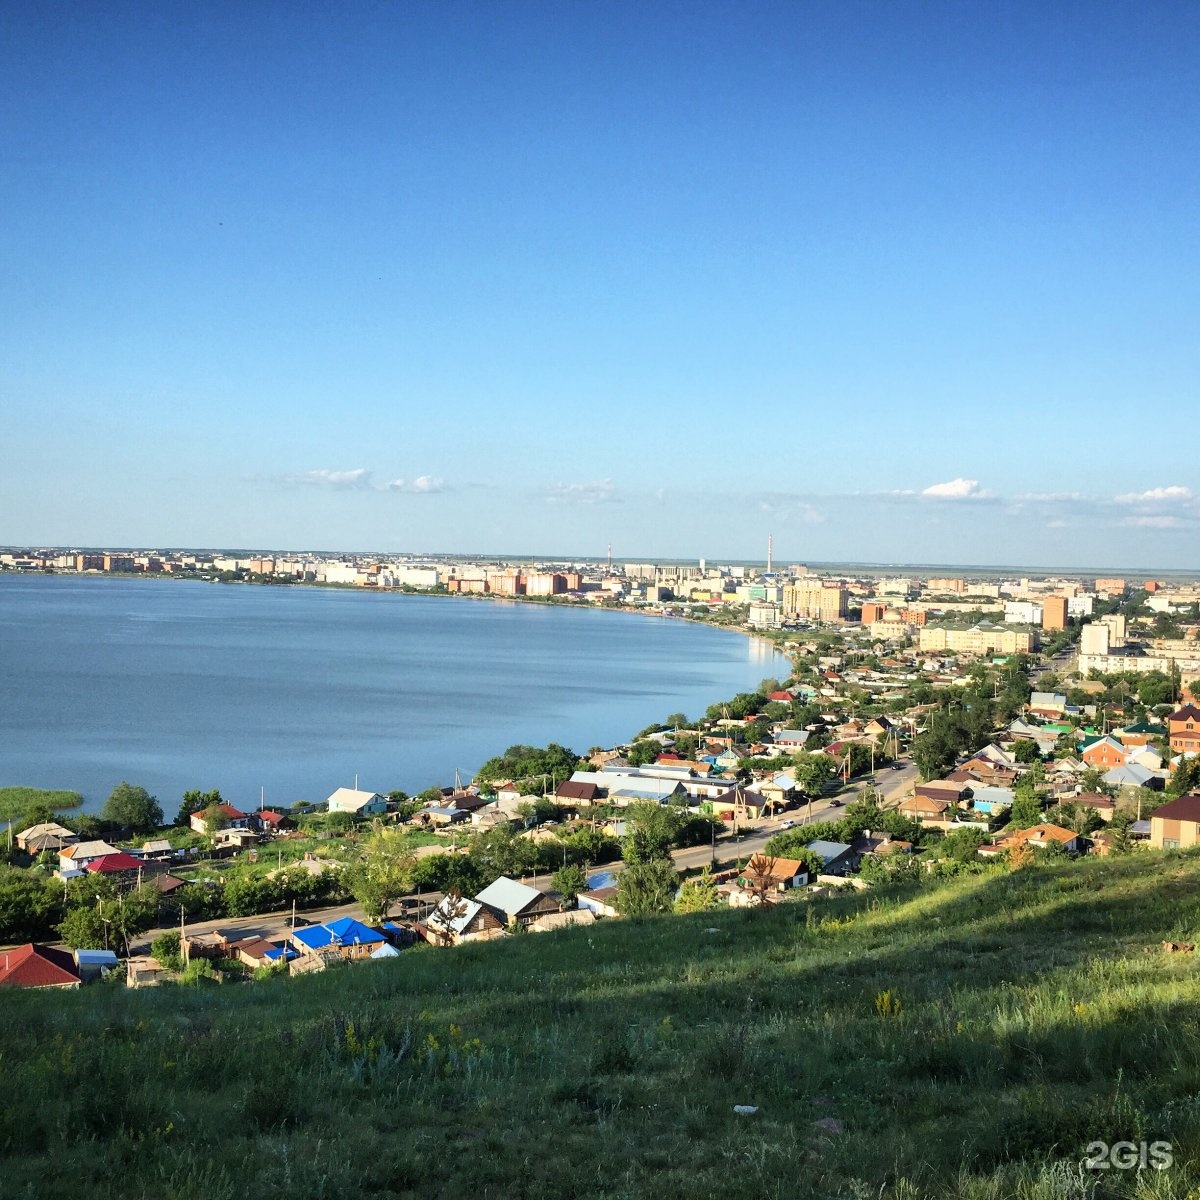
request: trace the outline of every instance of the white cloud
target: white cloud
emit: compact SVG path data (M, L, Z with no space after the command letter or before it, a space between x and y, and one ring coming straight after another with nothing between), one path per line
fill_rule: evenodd
M371 481L371 472L364 468L348 470L334 470L323 468L305 472L292 474L285 477L286 482L342 490L369 488Z
M1177 529L1187 527L1189 523L1180 517L1169 515L1141 515L1124 518L1118 524L1123 527L1154 529Z
M1193 499L1193 493L1191 489L1182 485L1169 485L1169 486L1153 488L1141 493L1129 493L1117 496L1116 501L1123 504L1148 505L1184 503Z
M394 479L387 484L384 490L392 492L399 492L411 494L433 494L450 490L449 486L442 477L429 475L421 475L410 481L400 478Z
M560 482L547 489L545 498L548 503L582 504L586 505L621 502L614 485L610 479L569 484Z
M1042 493L1026 493L1017 495L1014 500L1019 503L1046 504L1079 502L1085 500L1080 492L1044 492Z
M920 493L924 497L937 499L960 500L985 499L989 494L982 490L977 480L957 478L953 480L928 486Z

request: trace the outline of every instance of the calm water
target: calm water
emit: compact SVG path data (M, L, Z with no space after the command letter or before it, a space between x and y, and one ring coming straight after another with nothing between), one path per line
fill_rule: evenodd
M483 760L513 744L559 742L579 751L620 741L674 711L694 716L713 703L788 669L769 646L731 632L623 613L304 588L229 586L180 581L0 575L0 784L68 788L84 793L87 808L97 810L115 783L125 778L156 793L169 819L185 789L217 787L232 804L256 804L262 786L269 804L322 799L341 785L414 791L452 781L456 767L466 781Z

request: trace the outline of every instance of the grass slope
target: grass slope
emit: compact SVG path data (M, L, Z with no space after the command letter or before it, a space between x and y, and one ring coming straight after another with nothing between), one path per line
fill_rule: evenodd
M62 994L6 994L0 997L0 1196L74 1195L84 1180L89 1197L494 1197L960 1197L1185 1197L1200 1180L1200 988L1192 955L1163 953L1163 939L1194 939L1200 920L1200 857L1173 854L1059 864L962 879L916 892L868 895L596 927L445 951L429 949L290 982L135 993L107 987ZM1081 1172L1078 1164L1092 1140L1171 1140L1176 1164L1168 1170ZM759 1105L757 1116L736 1116L734 1104Z

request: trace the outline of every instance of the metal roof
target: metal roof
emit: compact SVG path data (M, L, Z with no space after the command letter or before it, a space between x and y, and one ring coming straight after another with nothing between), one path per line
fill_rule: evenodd
M500 912L510 915L519 913L542 896L538 890L505 876L502 876L476 895L476 900L480 903Z

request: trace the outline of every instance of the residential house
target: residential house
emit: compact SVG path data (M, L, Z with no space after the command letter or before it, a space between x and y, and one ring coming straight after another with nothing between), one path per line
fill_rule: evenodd
M102 840L83 841L66 846L59 851L59 876L66 878L80 875L89 862L107 855L122 853L117 848Z
M807 868L802 861L783 857L773 857L756 852L750 859L740 874L739 881L743 887L754 888L763 886L771 891L780 893L807 885L809 881Z
M172 861L174 852L169 839L153 839L144 842L140 850L134 851L144 863L163 863Z
M1200 751L1200 710L1193 704L1187 703L1167 717L1169 745L1171 750L1177 752L1193 752Z
M602 792L601 788L594 783L582 782L568 780L558 785L555 794L558 803L581 806L588 806L601 802Z
M157 872L149 876L148 881L149 885L155 888L164 896L168 896L181 887L187 886L187 881L167 872Z
M169 972L152 956L133 956L126 960L126 985L131 988L140 988L157 986L169 977Z
M852 851L861 858L869 854L881 857L902 853L911 853L914 844L905 840L896 838L886 833L876 833L866 829L851 845Z
M712 799L709 803L711 813L719 820L741 822L757 819L775 807L781 807L781 802L772 800L762 793L745 789L739 786L725 791Z
M1188 793L1154 810L1149 817L1151 847L1159 849L1187 848L1200 843L1200 793Z
M576 908L546 914L529 923L526 927L529 932L547 932L571 926L584 926L593 924L597 918L595 913L586 908Z
M949 811L952 803L944 799L937 799L924 795L915 795L900 804L898 810L904 815L920 821L923 825L935 827L945 827L950 821Z
M276 834L294 831L297 827L297 823L290 815L270 809L260 809L252 815L252 823L261 831Z
M1114 735L1125 747L1144 746L1155 740L1169 738L1167 726L1154 723L1140 722L1114 731Z
M445 826L462 824L468 822L471 816L469 811L456 806L434 805L421 810L416 815L419 820L438 826Z
M795 798L797 790L797 783L795 777L789 773L782 773L771 778L757 782L755 787L762 797L776 807L783 807Z
M914 789L914 797L920 797L932 800L944 801L947 805L956 805L964 803L971 798L973 791L973 780L969 778L958 780L943 779L917 784Z
M1153 772L1160 772L1165 764L1162 756L1157 750L1149 746L1132 746L1130 750L1128 761L1129 764L1143 767Z
M310 926L292 931L291 946L302 956L317 956L327 960L331 958L345 960L368 957L372 951L386 940L381 933L350 917L344 917L326 924Z
M35 943L30 943L8 950L0 951L0 986L31 988L79 988L81 980L74 959L70 953L51 947Z
M1065 694L1033 691L1031 695L1027 711L1032 715L1052 719L1061 718L1067 707L1067 699Z
M805 729L781 729L775 732L772 739L776 745L792 750L801 749L805 746L811 735L810 731Z
M1089 808L1093 809L1103 822L1111 821L1116 810L1116 804L1113 799L1101 793L1091 792L1079 792L1061 797L1062 802L1078 806L1081 810Z
M380 794L354 788L338 787L327 800L327 810L331 813L342 812L362 817L381 815L387 811L387 799Z
M596 887L578 896L577 903L578 908L590 911L597 916L610 917L616 917L620 915L616 905L617 888L614 884L600 887Z
M238 933L213 929L208 932L186 933L183 939L182 949L185 961L195 958L218 959L232 957L234 944L239 940Z
M852 845L823 840L816 840L808 844L807 849L820 857L823 863L822 874L838 876L844 876L857 868L860 857L853 851Z
M219 813L224 829L245 829L249 827L250 817L245 813L226 803L222 803L217 805L192 813L189 819L189 827L193 832L204 834L209 831L206 823L207 815L215 809Z
M118 969L119 964L116 952L109 950L87 949L75 949L73 956L77 971L81 982L86 983L99 980L109 973Z
M1128 752L1125 747L1113 737L1105 735L1090 740L1081 747L1081 758L1091 768L1102 771L1107 771L1125 764L1128 759Z
M429 942L436 945L457 945L474 940L485 940L506 935L504 926L492 912L479 902L447 894L440 902L423 926L418 926L418 931Z
M16 834L15 839L19 848L29 854L37 854L48 850L57 852L79 841L78 835L61 825L54 822L42 822L34 825Z
M1001 809L1012 807L1015 797L1013 788L981 785L972 789L971 806L975 811L990 815Z
M1164 782L1159 775L1145 767L1132 763L1126 763L1108 771L1101 777L1104 784L1122 789L1136 789L1144 787L1161 790Z
M84 869L90 873L132 880L143 867L142 861L123 850L89 860Z
M1043 823L1026 829L1018 830L998 840L991 849L995 850L1012 849L1022 845L1028 845L1034 848L1043 848L1055 844L1060 845L1068 854L1076 854L1080 851L1079 836L1073 831L1048 823ZM980 853L984 853L989 847L980 847Z
M477 894L475 900L486 908L506 927L521 925L525 926L542 916L562 910L561 904L555 899L534 888L502 875Z

